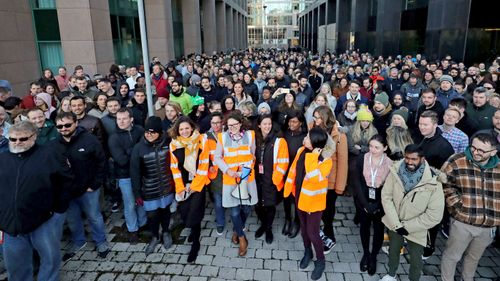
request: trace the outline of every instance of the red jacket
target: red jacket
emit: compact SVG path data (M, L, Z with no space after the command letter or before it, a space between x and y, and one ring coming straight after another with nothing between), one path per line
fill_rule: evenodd
M30 94L29 94L22 98L21 107L23 109L30 109L36 107L34 99L35 97Z
M155 85L156 91L157 93L159 90L160 89L166 89L168 93L168 91L167 88L169 84L167 79L168 77L166 73L164 71L161 76L158 78L153 74L151 74L151 79Z

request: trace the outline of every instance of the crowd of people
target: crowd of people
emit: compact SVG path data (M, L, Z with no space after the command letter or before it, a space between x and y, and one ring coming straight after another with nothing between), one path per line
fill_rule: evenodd
M40 79L31 83L25 97L14 96L9 81L0 79L0 227L4 261L10 280L32 280L34 251L40 258L39 280L58 280L61 261L71 260L87 243L84 228L86 220L99 257L105 258L110 251L102 212L104 193L112 203L111 212L118 212L122 206L130 244L138 243L141 231L151 238L144 252L149 255L161 247L168 249L173 244L169 228L172 212L178 212L185 227L190 228L188 262L195 262L200 248L200 237L206 204L214 204L216 235L225 235L227 221L224 210L230 209L232 240L243 258L247 252L249 231L245 222L254 210L260 225L253 235L269 244L274 242L273 226L278 208L284 208L285 217L281 235L293 238L301 234L305 252L300 262L301 270L314 263L311 279L318 280L325 270L325 257L337 243L333 226L338 196L351 196L356 206L354 221L358 225L363 253L359 269L371 275L376 273L377 258L384 241L388 239L388 272L381 280L395 280L403 246L410 255L409 280L419 280L425 260L434 254L436 239L440 232L447 240L440 267L443 281L454 280L457 263L462 260L461 279L471 281L483 252L494 241L500 221L500 80L500 59L468 66L447 56L438 61L429 61L423 56L374 57L370 54L351 51L341 54L321 54L292 50L247 50L242 52L190 55L164 65L156 58L147 66L111 66L107 75L89 75L78 65L70 75L65 67L60 67L56 76L47 68ZM144 67L150 67L154 112L148 112ZM59 249L65 221L71 233L71 244L61 258Z

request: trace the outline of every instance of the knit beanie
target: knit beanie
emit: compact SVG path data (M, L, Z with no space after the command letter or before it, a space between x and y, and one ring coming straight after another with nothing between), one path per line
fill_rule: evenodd
M388 95L384 92L380 92L382 93L377 94L374 99L375 102L379 102L383 104L386 108L389 104L389 99Z
M365 107L361 107L358 111L357 114L357 121L367 121L372 122L374 119L373 115L369 109Z
M167 89L165 88L159 88L156 93L157 97L167 98L167 99L169 98L169 94Z
M162 122L160 118L156 116L152 116L148 118L145 125L145 130L147 131L159 133L162 133Z
M407 109L403 107L403 108L398 109L393 112L393 115L398 115L402 117L404 120L406 124L408 119L409 114Z
M454 83L453 78L451 76L447 75L442 75L439 80L440 83L444 81L446 81L452 84Z
M264 102L263 102L259 104L257 108L257 112L261 112L259 111L263 108L266 108L268 112L271 112L271 109L268 103Z

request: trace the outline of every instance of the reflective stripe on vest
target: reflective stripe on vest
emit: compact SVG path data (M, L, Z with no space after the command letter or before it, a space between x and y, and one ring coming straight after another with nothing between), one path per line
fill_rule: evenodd
M303 187L301 189L301 193L302 193L309 196L313 196L321 194L327 193L328 189L327 187L317 190L309 190Z

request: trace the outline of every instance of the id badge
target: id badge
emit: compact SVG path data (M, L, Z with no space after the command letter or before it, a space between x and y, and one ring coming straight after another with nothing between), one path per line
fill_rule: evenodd
M376 193L375 188L371 188L370 186L369 191L369 199L375 200L376 198Z
M264 168L263 164L259 164L258 171L259 169L259 174L264 174Z

